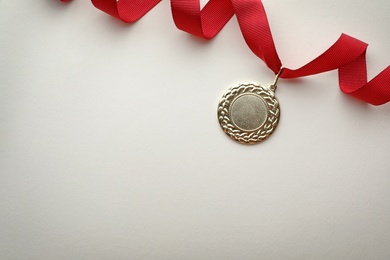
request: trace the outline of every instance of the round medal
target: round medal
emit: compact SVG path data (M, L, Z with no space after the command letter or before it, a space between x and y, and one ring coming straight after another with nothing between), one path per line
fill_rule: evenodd
M275 97L275 92L276 85L272 85L268 87L257 85L250 83L240 84L229 89L223 96L218 107L218 117L220 125L226 134L235 140L241 143L252 144L257 143L262 141L271 135L275 129L279 121L280 113L279 103Z

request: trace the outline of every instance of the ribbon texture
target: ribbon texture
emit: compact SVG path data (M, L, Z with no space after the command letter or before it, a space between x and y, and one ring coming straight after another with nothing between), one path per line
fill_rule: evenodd
M264 61L267 66L276 74L282 69L282 64L276 50L265 10L261 0L210 0L201 10L199 0L171 0L172 15L177 28L197 36L207 39L211 39L222 29L232 16L236 15L243 36L247 44L254 54ZM343 92L373 105L380 105L390 101L390 65L370 81L367 80L366 57L367 44L343 33L338 40L327 50L312 61L297 69L283 68L280 77L285 78L297 78L337 69L339 73L339 82L340 88ZM95 7L125 22L134 22L139 19L161 1L159 0L91 0ZM60 0L65 3L71 0Z

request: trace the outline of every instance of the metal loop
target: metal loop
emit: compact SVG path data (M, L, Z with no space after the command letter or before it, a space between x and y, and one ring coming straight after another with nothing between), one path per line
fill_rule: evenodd
M275 91L277 88L277 83L280 76L284 68L282 66L279 71L275 76L274 82L270 85L270 89L273 91Z

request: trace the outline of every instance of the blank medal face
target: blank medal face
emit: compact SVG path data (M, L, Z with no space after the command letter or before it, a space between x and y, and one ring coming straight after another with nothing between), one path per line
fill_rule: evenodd
M252 94L241 94L234 99L230 107L230 116L233 124L238 128L244 131L252 131L256 130L262 126L265 122L267 118L268 110L267 106L264 100L260 96Z
M218 117L221 127L228 136L241 143L252 144L260 142L270 136L275 129L279 120L280 113L278 100L274 96L274 92L269 88L264 87L252 84L241 84L228 90L219 103L218 112Z

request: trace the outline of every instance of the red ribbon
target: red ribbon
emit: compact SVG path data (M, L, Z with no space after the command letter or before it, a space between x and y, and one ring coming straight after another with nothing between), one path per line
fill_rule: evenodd
M250 49L276 74L282 69L282 64L277 53L264 7L261 0L210 0L201 11L199 0L171 0L172 13L175 24L181 30L206 39L211 39L219 32L235 13L244 38ZM370 81L367 81L366 56L367 44L343 33L340 38L325 52L307 64L294 70L283 67L280 78L297 78L338 69L340 89L345 93L374 105L380 105L390 101L390 66L384 70ZM99 9L125 22L133 22L139 19L161 1L159 0L92 0L93 5ZM60 0L68 3L71 0Z

